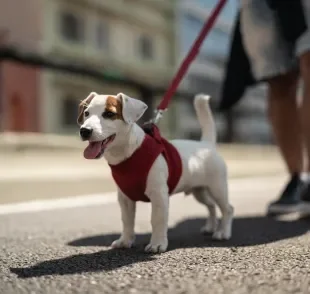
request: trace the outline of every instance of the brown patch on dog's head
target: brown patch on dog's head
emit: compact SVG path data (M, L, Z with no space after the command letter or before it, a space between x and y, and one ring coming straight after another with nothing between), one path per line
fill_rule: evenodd
M124 120L122 112L123 105L122 107L122 101L112 96L108 96L106 102L105 111L115 113L115 115L111 117L109 117L109 119L114 120L118 119L120 120Z
M85 110L91 101L97 94L98 93L93 92L91 93L90 93L88 97L81 101L78 108L78 114L77 123L80 125L84 124L83 123L83 115Z

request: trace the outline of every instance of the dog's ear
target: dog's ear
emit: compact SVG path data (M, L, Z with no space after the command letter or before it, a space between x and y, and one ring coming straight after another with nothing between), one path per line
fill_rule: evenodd
M85 109L91 101L96 95L99 95L95 92L91 92L85 99L80 102L78 109L78 114L77 123L80 125L84 124L83 123L83 114Z
M122 114L125 122L129 124L137 122L141 117L144 113L148 107L145 103L140 100L128 97L128 96L122 93L117 94L117 99L121 99L122 103Z

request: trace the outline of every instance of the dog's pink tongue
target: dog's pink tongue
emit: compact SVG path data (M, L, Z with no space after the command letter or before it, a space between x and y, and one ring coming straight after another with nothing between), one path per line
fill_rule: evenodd
M95 159L97 155L101 152L101 142L89 142L89 145L85 148L84 153L84 158L87 159Z

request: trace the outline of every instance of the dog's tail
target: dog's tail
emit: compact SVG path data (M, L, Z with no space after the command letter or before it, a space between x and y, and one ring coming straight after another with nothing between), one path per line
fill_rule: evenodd
M203 94L198 94L197 96L196 94L194 101L194 105L196 112L198 120L201 126L202 132L201 140L203 141L205 140L213 144L216 144L216 128L212 113L210 108L209 99L210 101L210 96Z

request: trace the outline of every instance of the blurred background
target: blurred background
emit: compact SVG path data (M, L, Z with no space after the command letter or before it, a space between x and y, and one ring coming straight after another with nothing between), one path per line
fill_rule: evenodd
M15 0L2 0L0 10L0 192L0 201L16 201L26 197L27 190L30 198L70 195L102 191L103 185L107 190L114 189L109 170L102 172L103 161L91 162L84 160L82 154L83 143L79 139L76 121L78 103L92 91L113 94L121 92L143 100L150 106L142 121L149 120L182 60L192 44L217 1L213 0ZM190 68L160 125L163 134L169 138L199 138L200 130L193 107L193 96L200 91L212 95L212 107L218 104L225 63L228 57L231 35L238 4L238 0L229 0L204 44L199 55ZM274 150L266 115L265 86L261 85L246 92L246 96L230 114L215 113L219 142L219 146L227 161L231 175L250 175L249 165L255 172L268 173L283 169ZM77 181L92 178L88 185ZM107 179L106 185L101 181L104 174Z
M0 46L10 50L2 51L0 70L0 128L2 132L29 132L50 133L71 135L77 132L76 119L77 103L91 91L114 94L121 91L145 101L151 107L143 119L148 120L161 98L183 57L189 50L201 28L217 1L213 0L80 0L2 0L0 14ZM213 105L217 105L225 63L229 49L231 32L238 4L238 0L229 0L211 32L205 41L202 50L183 81L181 86L161 124L161 128L167 137L195 138L199 136L200 130L192 107L193 95L199 92L209 93L213 98ZM218 128L219 140L249 143L267 143L271 141L269 128L265 116L264 85L253 89L229 117L215 114Z

